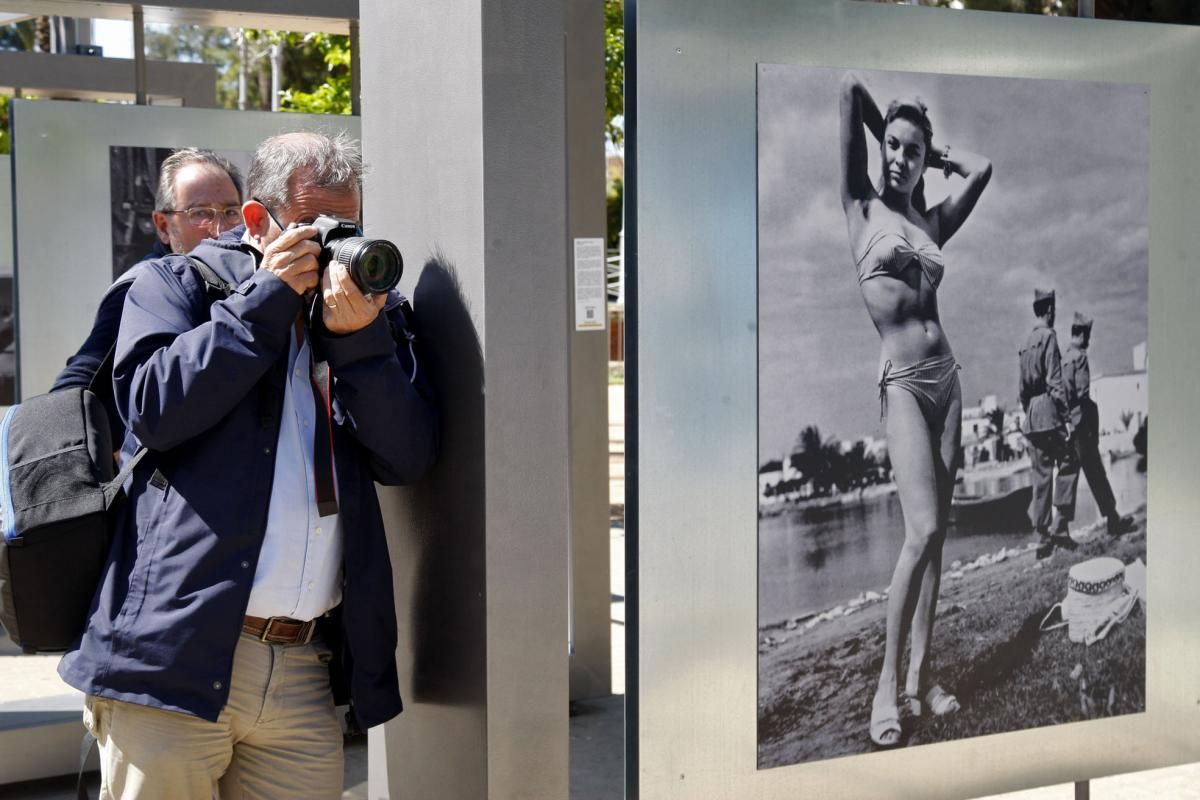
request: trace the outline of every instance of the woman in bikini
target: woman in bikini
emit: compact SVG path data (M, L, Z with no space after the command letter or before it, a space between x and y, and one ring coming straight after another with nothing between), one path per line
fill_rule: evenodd
M887 607L885 652L877 689L872 700L870 736L877 746L890 747L901 742L899 702L904 701L914 714L946 715L959 709L958 699L929 679L929 649L938 598L943 547L960 446L962 401L955 358L940 322L936 293L945 269L941 249L969 216L990 178L991 166L987 158L947 147L934 150L932 128L923 103L915 99L894 101L883 115L859 78L848 74L841 89L842 199L859 286L869 315L882 340L880 394L889 451L905 521L905 539L892 576ZM925 208L923 172L930 166L959 177L948 197L932 209ZM883 175L876 186L868 176L868 129L881 146ZM911 655L901 695L899 680L901 654L911 631Z

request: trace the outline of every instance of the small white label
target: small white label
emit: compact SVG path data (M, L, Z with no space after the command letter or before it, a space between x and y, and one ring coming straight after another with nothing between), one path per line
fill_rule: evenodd
M575 238L574 243L575 299L575 323L577 331L602 330L606 329L606 296L605 243L603 238Z

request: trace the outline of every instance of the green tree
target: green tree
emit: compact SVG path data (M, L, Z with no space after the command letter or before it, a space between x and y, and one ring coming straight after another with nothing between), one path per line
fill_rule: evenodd
M0 27L0 50L28 51L35 49L36 37L36 20L24 20L24 21Z
M605 0L605 84L606 106L606 134L610 142L617 148L623 146L624 134L623 125L613 121L624 114L625 47L624 36L624 0Z
M282 47L281 88L280 109L313 113L350 113L349 37L315 33L307 34L248 29L243 31L246 45L246 108L268 110L271 106L271 66L269 52L272 46ZM238 30L190 25L148 25L146 37L147 58L156 60L210 63L218 66L217 100L221 107L236 108L238 103L238 83L242 66Z
M0 95L0 154L9 154L11 150L11 142L9 130L9 102L12 98L7 95Z
M619 239L623 224L623 178L615 177L609 183L606 194L607 234L606 246L609 250L619 248Z
M146 58L152 60L215 64L218 68L218 78L216 90L218 106L225 108L236 108L238 97L238 78L240 63L236 29L189 25L150 24L145 27ZM256 83L253 88L253 99L247 102L247 108L262 108Z
M29 51L35 49L36 42L37 24L36 20L26 20L21 22L0 27L0 50L19 51ZM0 155L11 153L11 141L9 129L9 108L8 104L13 96L0 94Z
M285 36L288 58L286 75L289 87L282 93L281 110L320 114L350 114L352 108L350 67L351 57L348 37L321 33L298 34L292 33Z

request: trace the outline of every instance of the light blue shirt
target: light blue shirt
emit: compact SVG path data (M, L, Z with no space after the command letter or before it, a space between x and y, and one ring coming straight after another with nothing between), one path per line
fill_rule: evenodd
M300 620L310 620L333 608L342 600L342 535L340 514L319 517L315 492L313 438L317 421L315 401L310 381L310 350L306 334L289 338L288 377L285 388L281 423L275 457L275 468L266 529L246 613L258 617L285 616Z

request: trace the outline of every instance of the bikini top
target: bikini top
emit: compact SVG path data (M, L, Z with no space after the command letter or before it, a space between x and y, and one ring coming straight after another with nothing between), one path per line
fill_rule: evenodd
M945 264L941 249L932 241L915 246L904 234L897 231L887 230L874 232L856 262L860 285L871 278L886 276L898 278L913 259L917 259L932 288L937 289L943 276Z

